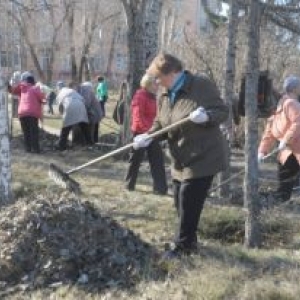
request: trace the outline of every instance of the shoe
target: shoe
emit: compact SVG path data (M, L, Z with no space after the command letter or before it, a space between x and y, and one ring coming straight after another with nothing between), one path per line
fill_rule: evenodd
M54 150L61 151L63 151L67 150L67 147L63 147L58 145L55 145L54 148Z
M42 151L38 150L33 150L32 153L37 154L42 154Z
M173 260L177 260L181 259L182 255L182 253L181 252L176 250L177 249L172 249L174 250L169 250L164 252L161 258L161 262L171 261Z
M197 251L197 245L195 244L188 248L185 247L175 246L172 248L164 252L161 259L163 261L168 261L173 260L180 259L185 256L189 256Z
M136 189L133 187L125 186L125 189L128 191L133 191Z
M153 190L153 194L158 195L167 195L167 191L163 191Z

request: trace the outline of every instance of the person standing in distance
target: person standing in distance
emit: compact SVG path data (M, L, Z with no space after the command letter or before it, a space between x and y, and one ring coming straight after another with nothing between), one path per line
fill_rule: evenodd
M135 189L137 179L140 166L146 151L149 162L151 173L153 180L153 192L156 194L165 195L168 189L167 184L164 163L164 158L162 150L158 140L154 140L145 148L134 149L130 152L129 165L125 179L126 183L126 188L131 191ZM135 136L148 131L151 127L157 111L156 95L158 86L154 77L145 74L140 81L140 88L135 93L131 102L131 129L133 136Z
M107 84L103 76L99 76L97 79L98 83L96 91L97 98L99 101L101 105L102 113L103 111L103 116L105 116L105 105L108 99L108 89Z
M284 93L277 105L275 113L269 118L258 149L258 163L260 163L264 160L264 156L268 154L276 142L278 143L278 148L279 152L278 157L278 169L279 185L277 191L271 194L272 197L279 203L280 203L290 200L295 182L299 174L300 168L300 105L298 98L300 95L300 78L296 76L289 76L284 80L283 87Z
M157 116L152 127L148 132L134 138L134 148L146 147L152 140L148 135L154 132L189 116L190 121L170 131L161 138L167 139L171 158L172 159L171 172L173 183L174 204L178 215L178 226L174 241L174 246L164 254L163 259L169 259L178 258L182 255L189 255L197 249L197 229L201 213L211 184L215 175L226 168L225 143L219 126L228 118L228 107L223 103L216 85L205 75L196 76L184 69L181 61L176 57L167 53L161 53L156 56L147 70L147 74L156 77L158 82L164 89L159 99Z
M42 117L43 106L45 103L45 95L38 86L35 86L35 79L32 73L27 71L21 74L20 82L15 85L8 85L8 92L19 97L18 112L18 116L23 134L24 138L24 144L26 152L39 154L41 152L39 140L39 127L38 125L39 121Z

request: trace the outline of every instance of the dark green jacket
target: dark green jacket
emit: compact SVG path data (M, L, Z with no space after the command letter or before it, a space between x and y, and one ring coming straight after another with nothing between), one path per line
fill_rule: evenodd
M172 124L189 115L189 113L201 106L205 108L209 116L209 121L204 124L196 124L190 121L185 124L170 131L165 137L168 141L171 159L172 159L172 175L174 179L181 181L188 179L214 175L226 167L225 144L224 138L220 130L219 125L228 119L228 108L220 97L217 87L205 75L196 76L185 70L186 75L186 79L183 85L176 95L175 103L171 106L167 92L162 93L158 102L158 113L153 125L149 132L153 132Z

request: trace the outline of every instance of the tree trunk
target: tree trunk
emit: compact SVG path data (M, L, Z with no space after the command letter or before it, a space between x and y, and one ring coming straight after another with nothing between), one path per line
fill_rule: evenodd
M69 44L70 49L70 53L71 69L71 77L73 82L77 82L78 80L77 68L76 57L75 44L74 37L75 39L74 35L75 27L74 29L75 24L74 21L74 13L75 15L74 7L72 7L69 12L68 23L68 33L70 37L70 46Z
M140 81L149 63L156 54L158 50L158 27L161 10L162 0L151 0L129 1L121 0L125 11L128 28L128 50L129 54L128 75L129 90L128 91L130 101L134 93L139 87ZM130 130L129 126L123 130L125 130L125 141L130 141ZM129 119L129 115L125 118Z
M115 28L113 31L113 35L111 40L111 44L109 49L107 63L106 72L106 76L111 78L112 72L113 61L116 49L115 48L117 47L115 47L117 39L117 31Z
M1 68L0 71L0 205L7 203L11 200L12 196L11 187L12 174L11 173L11 166L10 149L9 136L8 115L7 102L4 95L4 82L1 73Z
M231 0L230 9L228 29L228 42L226 56L226 66L225 81L225 85L223 89L223 97L225 101L229 108L229 115L228 120L224 123L225 146L227 149L227 161L230 162L231 153L230 149L230 145L232 141L232 127L233 123L232 110L232 106L234 95L235 64L236 52L236 44L238 24L238 19L239 5L235 0ZM220 186L219 197L229 197L230 193L230 183ZM229 179L230 175L230 165L229 163L227 169L221 173L219 178L221 183Z
M257 159L258 137L257 114L257 90L259 70L259 63L260 29L260 18L261 12L259 2L255 0L251 0L249 11L248 49L246 82L245 97L245 169L244 192L244 206L247 212L245 226L245 246L250 247L257 247L261 245L260 209L258 191L258 166Z

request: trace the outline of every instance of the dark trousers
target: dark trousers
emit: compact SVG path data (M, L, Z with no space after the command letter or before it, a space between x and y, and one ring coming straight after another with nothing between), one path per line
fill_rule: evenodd
M151 174L153 179L153 190L164 195L167 191L167 185L163 153L160 145L158 141L154 140L148 147L136 150L132 149L130 154L129 161L129 165L125 179L126 183L126 187L131 190L134 190L136 183L140 166L146 151L149 161Z
M173 179L174 202L178 215L179 219L179 223L177 231L175 238L175 245L180 248L185 249L191 249L197 242L197 230L200 217L205 201L213 179L213 176L207 176L207 177L192 179L181 182Z
M49 113L53 115L54 113L53 107L53 103L50 103L49 101L48 106L48 113Z
M94 123L94 128L93 141L94 143L98 143L99 139L99 126L100 122L99 122L95 124Z
M81 123L76 124L69 126L63 127L61 130L61 131L58 144L59 148L59 150L65 150L67 147L67 143L69 134L73 127L78 125L81 130L82 133L86 144L90 145L92 143L91 141L91 137L88 123L81 122Z
M103 117L105 117L106 113L105 108L106 101L100 101L101 108L103 113Z
M20 122L22 130L24 136L24 140L25 150L28 152L40 153L39 139L39 135L38 118L29 116L25 116L27 117L20 117Z
M287 201L291 198L292 193L294 185L298 176L300 168L297 160L293 154L291 154L283 165L279 164L278 165L279 186L277 191L282 200Z

